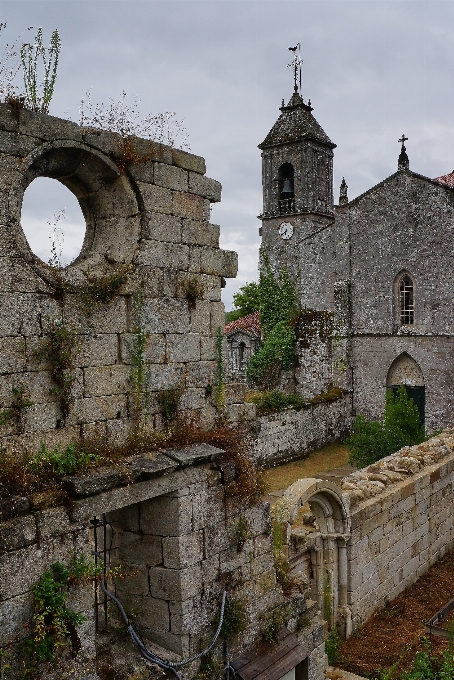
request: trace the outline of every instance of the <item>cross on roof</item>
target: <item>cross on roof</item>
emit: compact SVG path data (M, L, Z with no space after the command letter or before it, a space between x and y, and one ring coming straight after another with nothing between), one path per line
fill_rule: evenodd
M398 140L398 142L403 144L401 145L404 146L405 141L408 141L408 138L403 134L402 133L402 138Z

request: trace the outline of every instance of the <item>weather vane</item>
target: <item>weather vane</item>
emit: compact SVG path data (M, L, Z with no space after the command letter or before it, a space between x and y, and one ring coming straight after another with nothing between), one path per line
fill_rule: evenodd
M294 47L288 47L289 51L293 52L293 61L287 66L293 68L294 76L294 91L298 93L298 74L299 76L299 89L301 93L301 66L303 62L301 58L300 51L300 42Z

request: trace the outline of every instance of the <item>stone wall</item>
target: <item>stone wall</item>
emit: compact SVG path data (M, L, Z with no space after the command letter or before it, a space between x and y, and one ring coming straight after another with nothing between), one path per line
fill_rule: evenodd
M267 467L271 467L287 461L299 458L314 450L343 439L349 431L351 422L351 395L348 394L334 401L313 403L299 410L291 409L264 416L258 418L254 428L257 432L254 438L253 452L256 462Z
M359 625L410 585L447 551L454 545L454 527L452 519L454 470L454 430L446 431L419 446L407 447L375 464L354 473L342 481L342 488L351 505L351 536L348 547L349 589L348 598L354 628Z
M215 335L224 322L224 309L221 299L221 278L236 276L237 254L219 249L219 227L209 223L210 203L220 200L221 184L205 176L204 158L146 140L131 137L127 142L118 135L29 111L16 112L4 103L0 107L0 337L2 348L0 359L0 408L9 409L13 400L13 388L24 388L24 397L32 404L20 409L20 417L10 419L0 432L1 446L9 447L24 444L32 450L38 450L41 442L65 445L83 435L107 436L116 442L127 436L138 410L134 394L134 344L139 330L147 337L142 358L147 366L146 379L140 390L147 394L147 420L152 427L161 427L159 395L163 389L182 387L181 411L197 413L204 422L211 423L216 413L207 388L217 380ZM25 189L37 177L54 177L76 195L86 219L85 241L80 256L65 269L49 266L32 253L20 225L22 200ZM58 328L74 337L72 356L66 366L66 406L59 397L52 364L45 356L49 340ZM120 276L122 285L114 283Z
M23 506L23 515L0 523L1 554L0 559L0 647L5 655L3 662L12 664L11 678L22 678L24 665L31 661L21 649L20 641L29 635L33 610L32 587L56 560L66 564L84 553L88 560L94 544L96 519L101 523L96 530L96 545L110 568L121 565L122 576L115 575L107 581L133 618L134 625L154 649L161 650L175 658L199 652L211 637L220 609L222 591L227 590L229 599L242 602L247 618L246 628L231 644L231 659L254 643L275 609L285 606L288 629L297 632L299 616L306 613L306 626L298 633L304 652L309 658L309 679L320 680L326 661L323 648L323 626L316 609L308 609L304 595L295 592L291 599L285 597L276 581L268 502L245 508L244 502L227 494L225 484L231 478L232 469L218 464L219 450L207 445L198 445L185 449L169 449L161 453L132 458L112 471L98 470L88 476L67 478L65 483L70 497L69 506L32 511ZM64 669L78 679L95 680L110 668L123 673L123 659L111 651L116 640L111 627L122 626L114 605L108 606L108 652L106 656L103 628L95 634L94 580L86 579L70 592L69 606L85 615L87 621L77 630L83 647L75 660L63 655ZM138 668L140 656L128 641L126 651ZM40 677L51 677L58 669L40 666ZM193 678L198 668L198 663L185 668L184 678ZM98 621L103 620L102 595L98 587ZM222 646L219 642L215 655L222 658ZM238 527L240 522L243 529L240 537Z

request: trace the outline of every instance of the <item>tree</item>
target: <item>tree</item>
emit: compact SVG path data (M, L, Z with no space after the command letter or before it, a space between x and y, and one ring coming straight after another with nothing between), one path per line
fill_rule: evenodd
M234 309L226 314L226 321L228 322L236 320L254 312L259 311L260 307L260 292L259 283L254 282L244 284L233 297L233 305Z
M396 396L389 390L386 396L385 410L382 422L367 420L362 414L356 417L350 436L346 439L346 443L350 450L349 462L361 468L371 464L397 451L404 446L410 446L418 444L425 440L425 433L424 426L420 421L419 411L413 400L408 395L405 386L401 385L398 389Z

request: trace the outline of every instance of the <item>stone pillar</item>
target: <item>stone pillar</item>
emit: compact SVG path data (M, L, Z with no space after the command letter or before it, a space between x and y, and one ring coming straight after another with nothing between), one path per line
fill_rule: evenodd
M338 553L338 568L339 598L338 621L341 635L345 638L348 638L352 632L352 620L351 611L347 604L348 582L347 537L342 536L337 539Z

